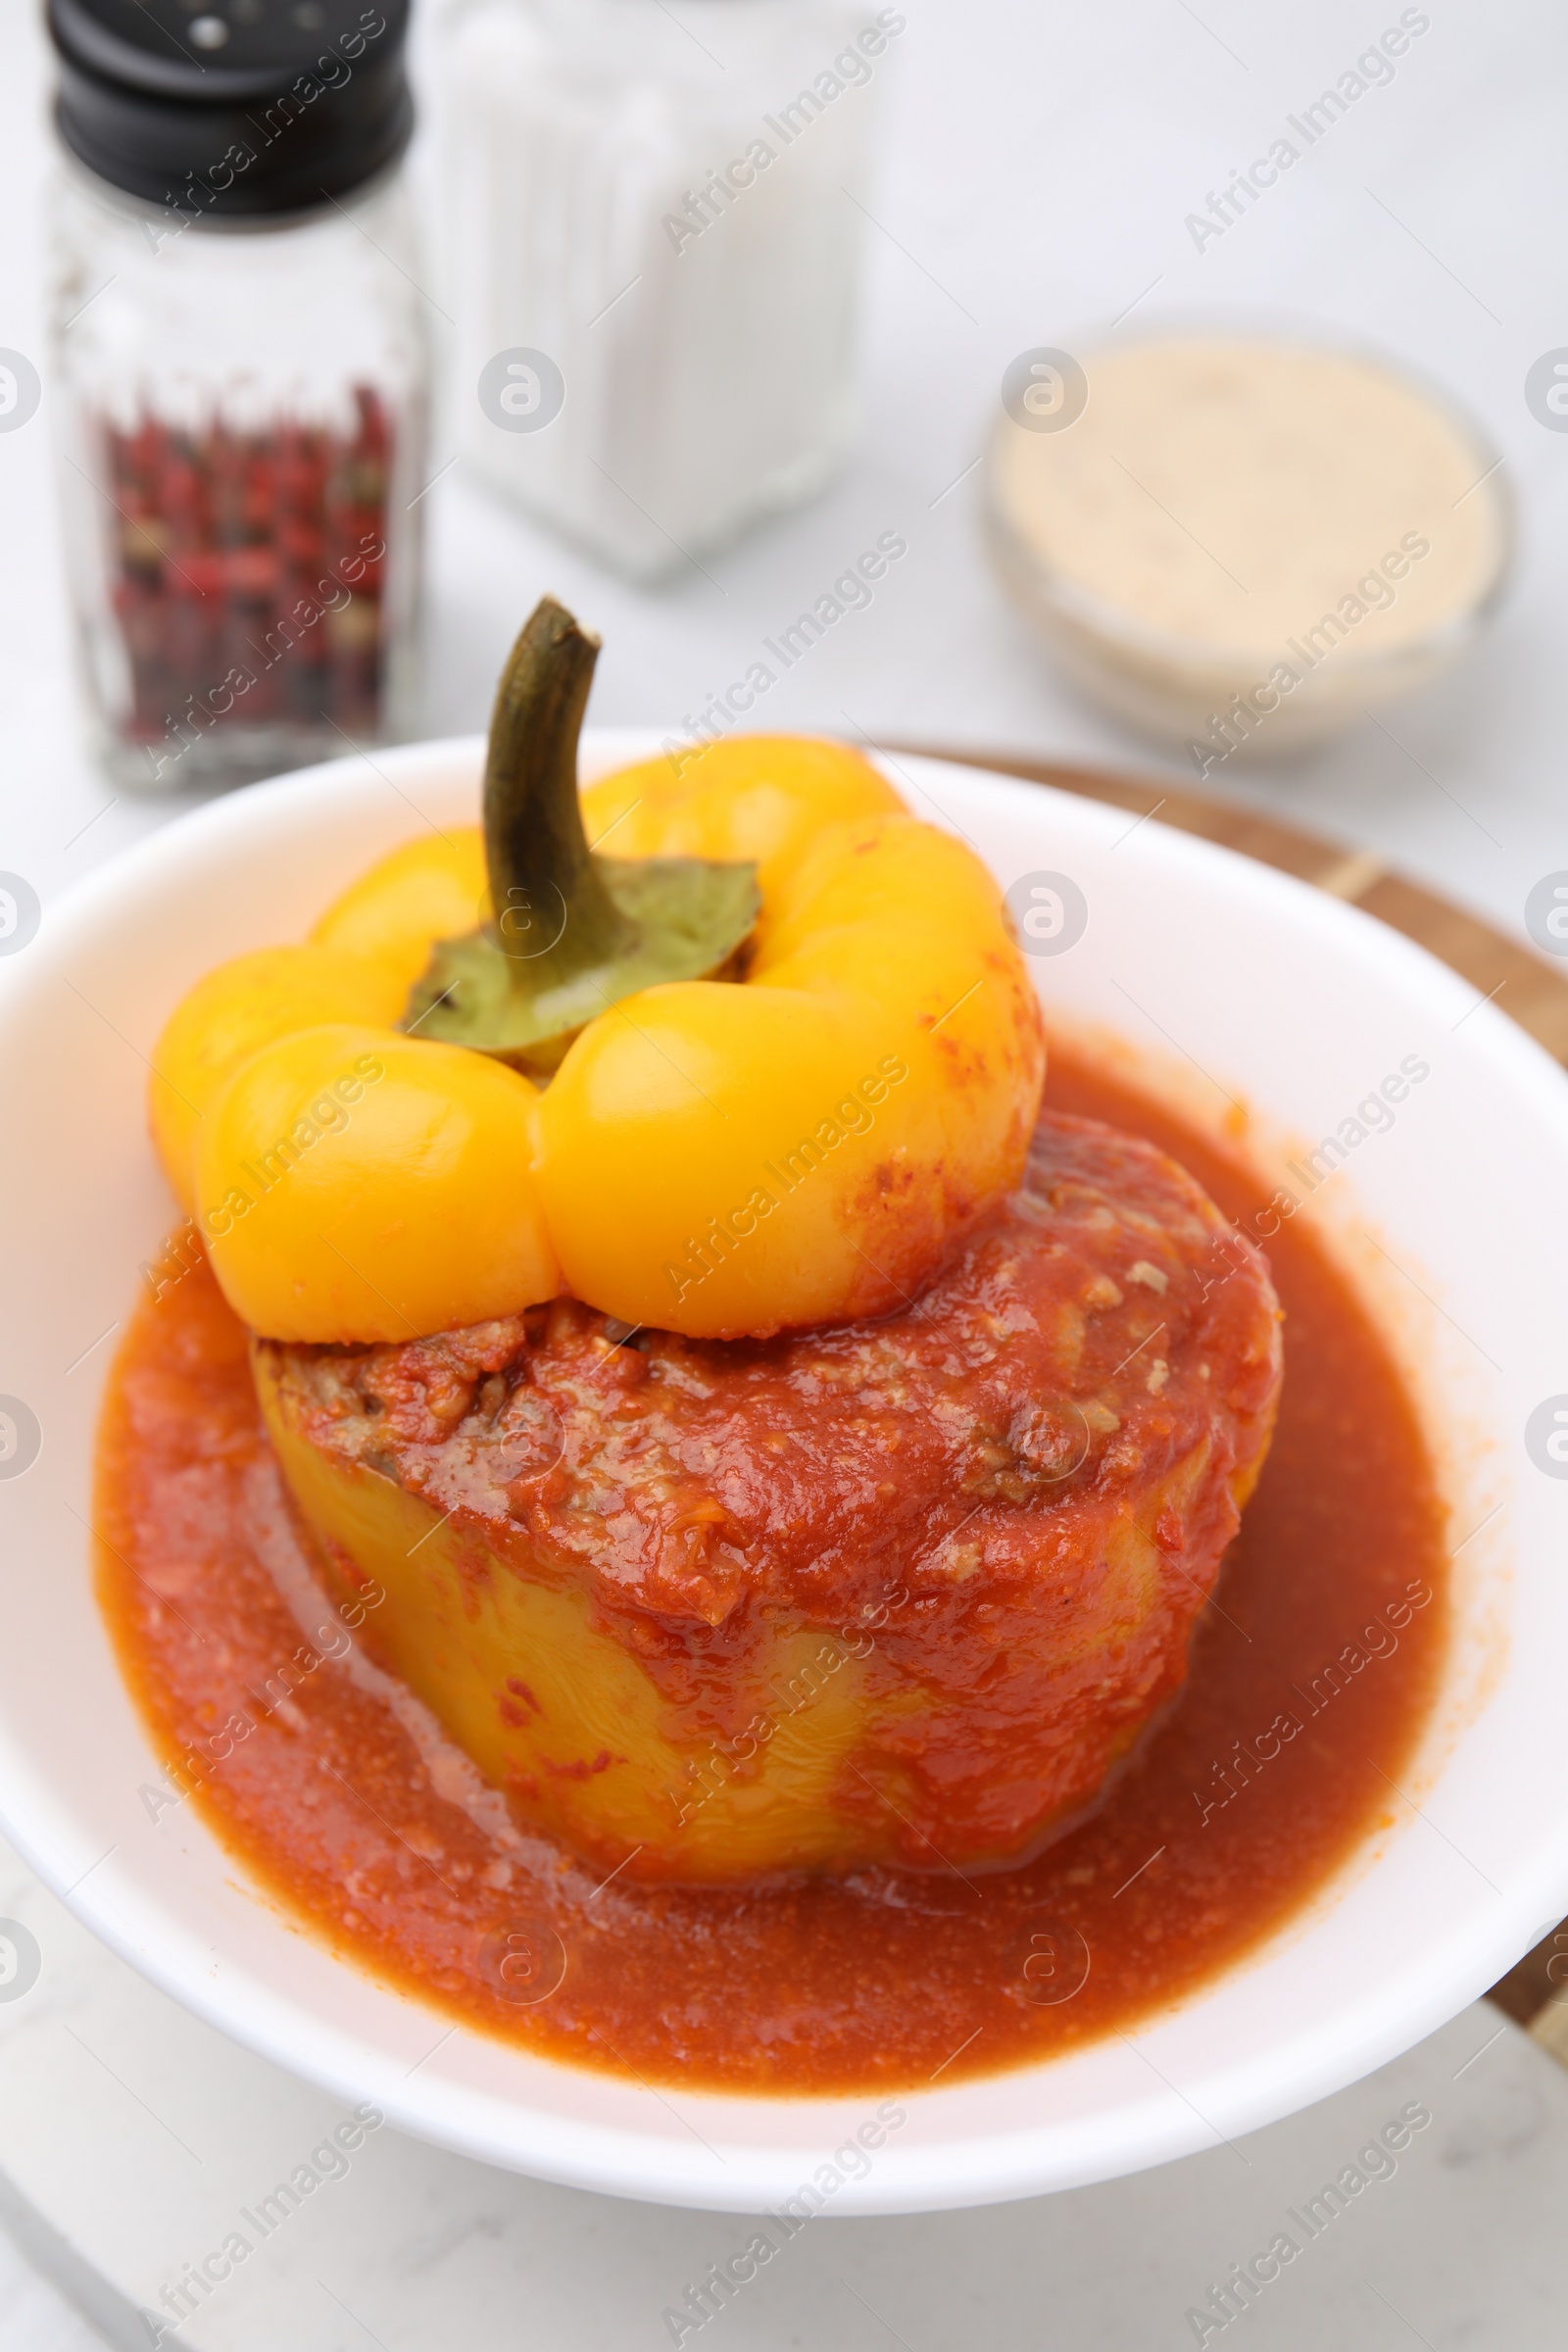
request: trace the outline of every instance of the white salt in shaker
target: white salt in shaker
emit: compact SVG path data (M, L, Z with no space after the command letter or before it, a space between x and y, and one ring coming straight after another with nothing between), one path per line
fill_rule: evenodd
M677 572L759 517L812 496L834 471L852 432L856 310L865 220L863 178L876 94L907 21L901 11L839 0L683 0L677 15L655 0L461 0L444 24L442 86L448 285L457 329L453 425L464 456L490 482L633 578Z

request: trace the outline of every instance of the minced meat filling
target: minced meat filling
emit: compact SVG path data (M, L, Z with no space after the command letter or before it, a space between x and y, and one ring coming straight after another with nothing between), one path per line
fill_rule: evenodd
M888 1319L755 1342L696 1342L661 1331L631 1332L573 1299L402 1346L274 1348L304 1430L318 1446L395 1479L443 1513L481 1520L498 1550L514 1528L543 1556L589 1574L607 1599L718 1625L749 1594L838 1619L872 1606L889 1573L935 1589L977 1577L1006 1585L1071 1557L1074 1527L1143 1490L1207 1440L1210 1471L1245 1470L1264 1445L1279 1380L1278 1309L1263 1261L1175 1162L1149 1145L1092 1121L1046 1114L1037 1129L1023 1186L989 1215L925 1296ZM1161 1547L1178 1554L1191 1534L1172 1511L1154 1529Z

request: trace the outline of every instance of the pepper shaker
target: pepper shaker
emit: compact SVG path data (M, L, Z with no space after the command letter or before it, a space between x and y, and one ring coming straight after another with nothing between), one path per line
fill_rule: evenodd
M428 380L426 330L400 161L413 121L403 59L408 0L195 0L200 14L174 0L49 0L60 75L52 308L57 455L81 665L97 750L115 782L153 792L234 784L411 731Z

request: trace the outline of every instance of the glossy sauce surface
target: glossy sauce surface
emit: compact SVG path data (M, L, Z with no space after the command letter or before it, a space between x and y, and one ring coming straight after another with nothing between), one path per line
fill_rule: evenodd
M612 1885L513 1824L501 1799L389 1680L374 1673L311 1569L255 1405L243 1334L200 1267L136 1315L112 1380L100 1456L101 1592L124 1668L168 1771L171 1806L192 1801L267 1888L358 1963L453 2014L556 2056L657 2080L763 2091L911 2086L1024 2063L1100 2034L1199 1984L1288 1917L1391 1811L1392 1791L1434 1691L1446 1629L1443 1510L1413 1410L1379 1335L1300 1220L1265 1242L1285 1314L1285 1393L1273 1448L1211 1604L1200 1616L1187 1686L1090 1819L1022 1870L958 1877L893 1871L727 1890ZM1127 1127L1172 1152L1250 1235L1267 1188L1167 1114L1057 1054L1048 1087L1051 1106Z

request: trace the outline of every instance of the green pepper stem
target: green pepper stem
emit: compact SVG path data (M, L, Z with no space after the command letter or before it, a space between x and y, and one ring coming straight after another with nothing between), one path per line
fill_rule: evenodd
M489 736L482 797L486 859L497 935L516 985L531 995L626 953L637 942L637 926L616 906L591 856L583 828L577 782L578 740L601 644L555 598L542 598L512 648L499 687Z
M558 603L546 597L536 609L512 649L498 693L488 744L483 792L484 835L493 918L471 933L437 939L408 1000L402 1026L426 1040L489 1053L539 1079L555 1071L575 1038L610 1006L648 988L721 976L755 925L760 906L755 863L680 857L597 857L585 839L576 777L578 739L600 644Z

